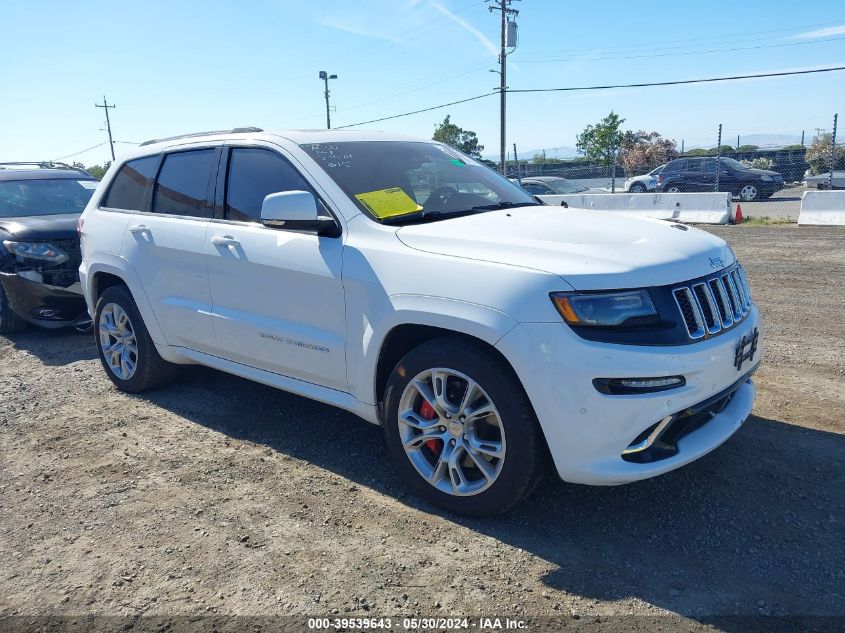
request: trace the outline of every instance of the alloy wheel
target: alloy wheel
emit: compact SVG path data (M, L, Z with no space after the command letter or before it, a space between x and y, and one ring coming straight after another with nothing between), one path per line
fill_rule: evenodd
M99 316L98 331L102 355L113 374L122 380L130 380L137 369L138 352L134 329L127 313L121 306L115 303L108 303L103 308Z
M505 434L499 413L491 398L473 379L458 371L445 368L433 368L420 373L408 383L399 401L398 422L401 442L407 456L419 474L430 484L444 493L455 496L469 496L481 493L495 482L503 467L506 449Z
M740 196L743 200L748 201L754 200L757 196L757 188L752 185L745 185L740 192Z

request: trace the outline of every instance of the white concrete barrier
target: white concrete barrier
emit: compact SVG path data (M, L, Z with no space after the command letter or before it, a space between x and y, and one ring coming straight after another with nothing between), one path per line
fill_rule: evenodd
M611 212L691 223L726 224L732 219L731 200L730 194L726 192L718 193L653 193L631 194L625 193L609 194L574 194L537 196L548 204L557 206L564 202L569 207Z
M798 221L799 225L836 225L841 226L845 225L845 191L805 191L802 196Z

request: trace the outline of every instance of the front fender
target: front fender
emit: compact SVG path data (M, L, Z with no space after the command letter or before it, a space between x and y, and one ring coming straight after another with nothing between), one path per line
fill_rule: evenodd
M352 393L360 400L373 405L377 404L376 377L378 361L384 342L391 331L401 325L420 325L438 328L471 336L494 345L508 332L516 326L517 322L507 314L490 307L459 300L431 296L410 294L395 294L386 298L389 303L389 309L363 314L360 323L355 324L358 331L349 331L347 374Z

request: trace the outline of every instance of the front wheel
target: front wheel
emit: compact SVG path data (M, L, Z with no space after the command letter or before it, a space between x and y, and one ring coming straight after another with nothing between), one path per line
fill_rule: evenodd
M754 185L750 184L746 184L740 189L739 194L739 198L744 201L749 202L757 199L760 195L759 189Z
M631 193L642 193L646 192L646 187L643 183L637 182L631 185L630 190Z
M99 298L96 305L94 324L100 360L109 378L119 390L131 393L138 393L170 382L176 375L179 366L163 360L155 347L129 289L124 286L109 286Z
M543 439L532 407L520 383L510 368L492 351L457 338L446 337L424 343L407 354L391 373L384 398L385 432L389 452L403 478L425 499L451 512L472 516L484 516L505 512L531 493L540 477L545 454Z

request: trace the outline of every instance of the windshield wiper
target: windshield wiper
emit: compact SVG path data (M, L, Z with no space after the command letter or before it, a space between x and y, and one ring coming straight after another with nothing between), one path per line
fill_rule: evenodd
M475 213L477 209L469 209L449 212L437 211L426 211L424 210L398 216L383 218L380 223L387 225L403 224L407 222L424 222L430 220L442 219L446 217L455 217Z
M462 216L469 215L479 212L525 206L541 206L540 203L534 202L523 203L505 202L500 202L492 204L476 206L466 209L451 211L426 211L424 210L404 215L385 218L381 220L381 224L392 225L414 222L422 222Z
M492 210L505 209L526 206L543 206L538 202L515 203L513 202L504 201L487 205L474 206L469 210L473 211Z

